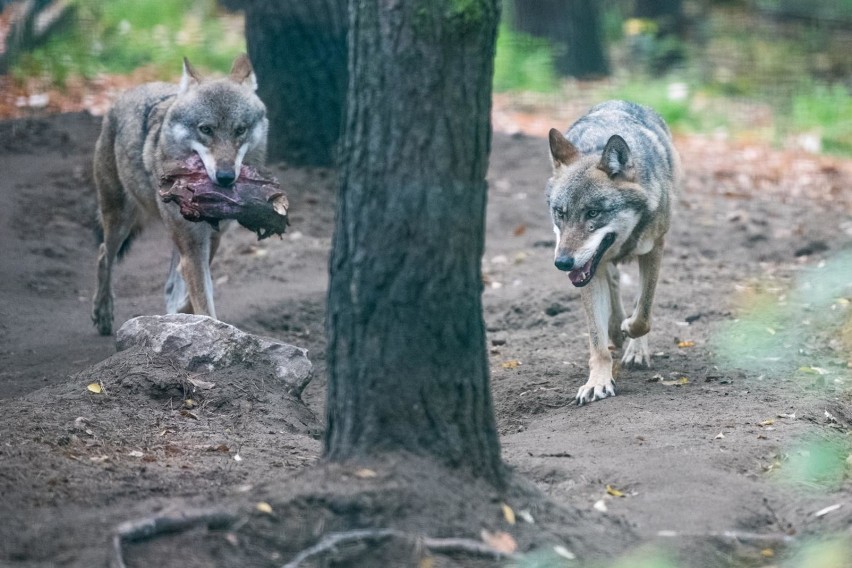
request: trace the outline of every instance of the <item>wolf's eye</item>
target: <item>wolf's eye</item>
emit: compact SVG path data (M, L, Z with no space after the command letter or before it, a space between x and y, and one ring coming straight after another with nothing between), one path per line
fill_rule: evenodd
M234 132L236 136L241 136L246 133L247 129L245 126L240 126L236 128Z
M205 135L209 136L213 134L213 128L208 125L201 125L198 127L200 132Z
M595 218L600 214L599 210L592 209L587 211L586 216L587 214L587 218L591 219Z

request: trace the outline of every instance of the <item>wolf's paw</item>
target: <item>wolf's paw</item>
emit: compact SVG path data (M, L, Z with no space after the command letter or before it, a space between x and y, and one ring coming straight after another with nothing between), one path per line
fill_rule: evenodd
M650 321L643 319L639 319L632 316L623 321L621 325L621 331L629 337L632 338L639 338L645 336L650 330Z
M646 335L635 339L630 339L624 351L621 361L624 367L638 367L642 366L650 368L651 356Z
M92 319L93 323L97 328L100 335L108 336L112 334L113 324L113 303L111 298L94 305L92 313Z
M614 379L610 378L603 383L589 381L579 389L578 393L575 399L576 405L581 406L584 404L609 397L616 396L616 388Z

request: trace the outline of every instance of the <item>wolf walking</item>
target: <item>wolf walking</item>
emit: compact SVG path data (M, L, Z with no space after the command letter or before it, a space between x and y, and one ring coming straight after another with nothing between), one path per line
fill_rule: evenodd
M671 220L671 202L680 183L680 164L668 128L661 117L649 108L625 101L609 101L597 105L570 127L565 135L553 128L548 135L554 171L547 184L547 199L556 237L555 266L566 273L573 286L581 288L581 296L589 327L590 343L590 372L588 381L579 389L575 402L580 405L616 394L609 343L621 348L625 336L629 338L621 359L624 365L650 365L650 353L646 335L651 329L651 311L660 270L665 236ZM635 258L639 261L640 291L632 314L626 318L620 295L618 263Z
M242 164L262 165L265 159L268 124L265 107L256 94L257 83L248 57L244 54L236 58L228 77L211 80L203 79L184 58L181 84L149 83L128 91L119 98L105 117L94 155L94 173L103 238L98 257L97 288L93 301L92 319L100 334L110 335L113 328L112 270L117 256L149 220L161 218L175 244L165 290L167 313L186 312L216 317L210 266L223 233L206 223L193 223L184 219L176 206L163 203L158 196L160 177L168 165L188 158L193 152L198 154L211 181L225 187L232 185L239 175Z

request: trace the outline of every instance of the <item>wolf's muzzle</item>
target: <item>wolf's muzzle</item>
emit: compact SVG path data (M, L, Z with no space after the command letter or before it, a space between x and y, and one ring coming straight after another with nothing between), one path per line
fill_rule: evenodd
M573 269L574 265L574 258L566 255L560 255L556 257L554 264L557 268L562 271L569 271Z

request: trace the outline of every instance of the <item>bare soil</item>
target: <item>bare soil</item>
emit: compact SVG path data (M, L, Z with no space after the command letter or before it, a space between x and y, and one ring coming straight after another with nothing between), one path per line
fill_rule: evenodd
M688 177L668 243L650 342L656 356L652 370L619 370L619 396L578 408L572 400L587 374L587 331L577 291L552 265L553 236L544 203L543 186L550 169L544 138L497 133L491 158L484 301L492 370L492 389L505 460L514 474L502 492L405 456L368 464L327 465L320 462L325 382L324 312L327 264L334 213L334 175L331 171L271 165L290 198L292 227L284 238L259 241L247 230L231 229L213 266L218 314L227 323L307 348L316 374L300 400L278 394L250 369L236 368L201 377L217 387L194 392L189 374L140 350L116 353L112 338L99 337L89 319L96 253L90 160L100 121L83 112L0 123L0 428L0 566L106 566L116 558L111 539L118 524L142 518L191 519L180 531L122 545L126 566L281 566L334 530L389 527L409 535L480 540L482 530L510 533L522 552L548 553L561 544L585 565L650 544L673 552L682 566L768 565L785 553L787 536L797 541L851 531L852 485L849 467L828 479L793 480L788 474L806 439L846 439L852 420L849 344L844 342L842 325L849 322L850 282L835 291L828 306L808 304L808 286L852 244L852 165L848 161L793 155L693 138L678 139ZM756 299L768 295L780 302L798 302L803 317L786 326L807 329L779 358L756 350L733 363L718 356L719 337ZM138 239L116 273L116 327L132 316L163 312L162 290L171 250L163 230L155 226ZM484 566L497 562L460 547L437 551L414 538L376 538L329 550L320 565L353 566L389 565ZM636 292L636 271L625 270L626 304ZM516 512L516 524L506 521L504 502ZM758 332L775 336L785 330L762 326ZM840 502L841 507L819 517L815 512ZM100 395L86 389L92 382L103 386Z

